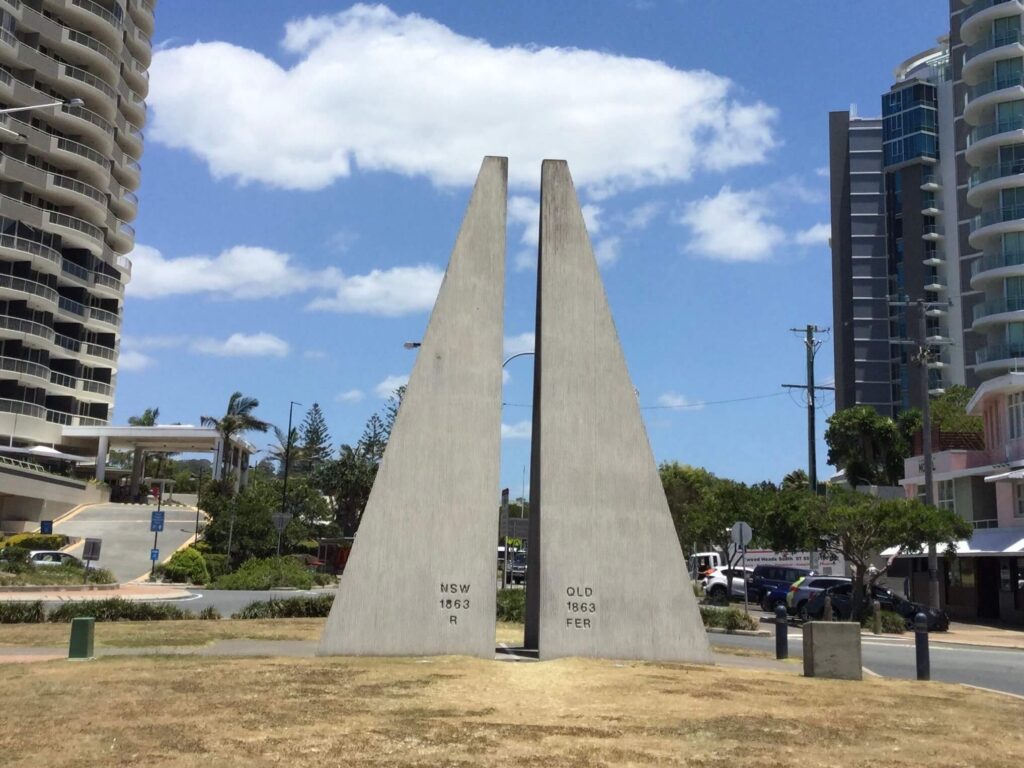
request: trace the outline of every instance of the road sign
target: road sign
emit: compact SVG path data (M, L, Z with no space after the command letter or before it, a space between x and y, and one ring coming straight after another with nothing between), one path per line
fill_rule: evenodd
M153 548L150 553L150 557L151 561L155 563L159 560L159 549Z
M100 555L102 539L88 538L85 541L83 555L83 560L88 561L96 561L100 559Z
M508 537L519 539L525 542L528 538L529 532L529 518L508 518Z
M502 507L507 509L509 502L509 488L504 488L501 493L501 501Z
M51 535L53 532L53 520L41 520L40 523L40 533L44 535Z
M165 512L154 510L151 514L151 524L150 531L155 533L162 532L164 528L164 522Z
M273 523L279 535L282 534L286 527L293 517L294 516L290 513L277 512L272 514Z
M752 530L749 524L740 520L734 524L731 530L731 539L732 543L739 547L746 547L750 542L752 538Z

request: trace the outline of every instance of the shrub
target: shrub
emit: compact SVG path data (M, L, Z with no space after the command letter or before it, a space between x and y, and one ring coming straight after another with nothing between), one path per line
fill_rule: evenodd
M42 601L32 602L0 602L0 624L29 623L39 623L46 620Z
M515 622L520 623L524 621L526 591L522 589L507 589L497 591L496 608L496 618L501 621Z
M718 628L723 628L729 631L741 630L756 630L758 625L756 621L737 607L731 607L723 609L706 606L700 606L701 617L705 627Z
M201 553L191 548L176 551L164 566L163 571L165 578L171 581L180 583L205 584L210 581L210 575L206 565L206 561Z
M307 569L293 558L287 557L259 559L254 558L247 561L236 571L218 578L211 586L216 589L243 590L256 590L286 587L309 589L313 584L313 576Z
M228 556L224 554L217 554L199 549L205 562L210 579L215 580L229 572ZM208 550L208 545L204 542L200 542L200 546L205 546Z
M68 545L69 537L60 534L22 533L13 535L3 541L3 546L23 548L29 550L58 550Z
M0 570L7 571L13 573L22 573L32 568L28 560L30 550L26 548L10 546L5 546L0 551Z
M329 615L334 599L334 594L326 594L313 597L297 597L278 600L260 601L253 602L244 607L241 611L231 616L236 619L312 618L321 618Z
M881 629L882 633L900 634L904 633L906 629L906 619L892 611L882 610L880 614L881 620ZM869 611L861 623L863 627L873 628L873 614Z
M213 606L206 606L198 615L199 620L220 620L222 617L218 610Z
M76 617L93 617L98 621L150 621L192 618L189 614L176 606L160 603L131 602L119 597L101 600L68 602L62 604L50 613L47 620L54 623L69 622Z

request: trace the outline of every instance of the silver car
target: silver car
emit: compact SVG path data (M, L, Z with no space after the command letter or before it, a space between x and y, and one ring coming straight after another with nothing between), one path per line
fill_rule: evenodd
M77 558L65 552L48 550L38 550L29 552L29 561L36 566L58 566L66 564L81 566L81 561Z
M803 621L808 621L807 608L807 603L814 594L830 587L851 583L851 579L843 577L831 576L809 576L800 580L793 585L787 595L787 609L790 615L794 615Z

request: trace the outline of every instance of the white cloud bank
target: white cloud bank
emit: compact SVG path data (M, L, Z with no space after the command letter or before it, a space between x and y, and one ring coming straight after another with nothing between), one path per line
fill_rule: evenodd
M503 423L501 425L501 435L502 439L530 439L532 432L532 422L528 420L524 420L511 425Z
M338 394L334 398L336 402L349 403L354 403L362 401L365 396L361 390L357 389L353 389Z
M146 137L201 157L215 177L292 189L317 190L352 174L354 168L426 177L439 186L471 184L483 156L498 152L510 156L510 182L514 187L535 186L543 157L569 158L576 183L599 193L688 179L699 169L718 171L762 162L775 144L776 110L756 100L739 101L732 81L704 70L681 71L660 62L580 49L519 46L495 47L484 40L463 36L435 21L413 14L402 16L381 5L357 5L338 14L303 18L287 24L282 47L295 61L286 68L257 51L220 41L162 48L154 55L149 103L154 117Z
M259 247L236 246L215 257L200 255L167 259L158 249L138 244L129 256L133 262L133 277L126 290L134 298L153 299L192 294L204 294L217 299L252 300L274 298L305 292L321 292L307 304L307 309L386 316L396 316L428 310L433 306L444 274L442 270L432 265L375 269L364 275L346 275L337 269L309 270L296 263L290 255Z
M658 404L663 407L673 409L686 409L699 410L704 408L704 402L699 400L691 400L684 396L675 392L669 391L659 396L658 400Z
M192 344L192 348L195 352L206 355L226 357L285 357L289 354L290 348L288 343L282 339L269 333L262 332L254 334L236 333L223 340L208 338L198 339Z
M718 261L729 262L753 262L762 261L770 257L775 247L787 239L784 230L770 221L774 213L768 206L764 195L757 190L735 191L724 185L717 195L686 203L678 221L691 229L691 239L686 250Z
M831 237L831 225L827 223L820 223L814 225L807 229L796 233L794 237L794 242L799 245L807 246L826 245Z
M409 375L389 375L375 387L375 394L380 398L385 400L391 397L399 387L407 385L409 379Z
M136 350L122 350L118 357L118 368L120 371L131 372L140 371L149 367L155 362L153 358L143 353Z

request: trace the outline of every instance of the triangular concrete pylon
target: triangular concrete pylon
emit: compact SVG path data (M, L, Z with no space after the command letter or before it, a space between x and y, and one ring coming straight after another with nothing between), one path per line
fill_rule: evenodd
M507 158L489 157L484 160L388 444L318 649L321 655L427 655L462 654L493 658L495 645L495 609L502 372L504 269L506 232Z
M526 647L537 649L541 659L574 656L712 663L712 656L610 310L566 161L546 160L542 167L529 542Z

